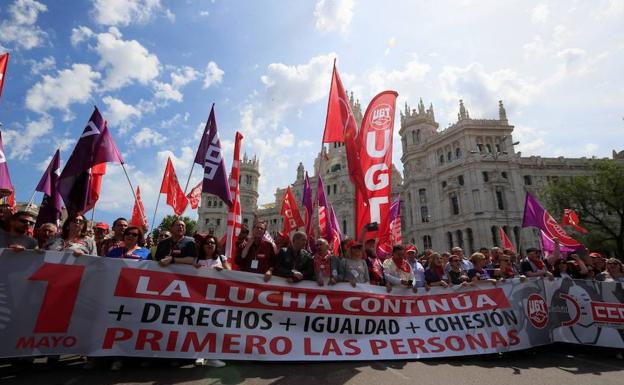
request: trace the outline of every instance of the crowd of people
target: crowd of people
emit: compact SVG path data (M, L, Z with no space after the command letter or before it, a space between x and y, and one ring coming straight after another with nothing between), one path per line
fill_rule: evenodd
M624 282L624 265L616 258L605 259L601 254L593 252L586 254L562 253L556 238L554 252L545 257L537 247L526 249L526 257L522 258L512 249L482 248L468 256L461 247L453 247L448 253L426 249L422 253L413 245L394 245L390 256L378 256L376 239L367 239L367 229L362 229L359 239L345 239L341 243L335 256L327 239L309 239L305 232L295 231L290 238L278 236L277 242L267 235L267 223L259 221L250 230L244 225L236 240L235 255L226 258L222 252L225 240L209 234L186 235L186 223L180 219L174 221L168 231L161 229L156 240L145 234L145 229L130 225L124 217L114 220L111 231L107 223L99 222L92 225L82 214L70 215L59 230L53 223L44 223L35 230L36 216L28 211L14 212L0 208L0 247L19 251L29 249L71 251L76 258L84 255L141 260L153 260L165 267L175 263L219 270L235 268L240 271L261 274L266 283L276 276L284 278L291 284L306 280L315 282L320 286L347 283L355 288L363 284L384 286L389 293L398 288L427 291L433 286L448 287L455 286L496 285L499 281L512 278L525 280L529 277L588 279L611 282ZM195 364L217 367L225 365L221 360L198 359ZM111 370L119 370L122 366L121 357L112 361ZM91 359L86 366L94 365Z

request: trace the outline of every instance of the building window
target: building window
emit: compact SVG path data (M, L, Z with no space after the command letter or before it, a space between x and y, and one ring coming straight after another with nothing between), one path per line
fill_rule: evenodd
M466 230L468 246L468 253L472 253L474 249L474 238L473 233L471 228L467 228Z
M477 147L479 152L482 153L483 151L483 144L479 143L477 143Z
M347 232L347 223L346 219L343 219L342 223L343 233L344 234L348 233Z
M243 218L243 224L248 225L248 218Z
M484 182L488 182L489 180L489 176L487 171L483 171L482 174L483 180Z
M424 249L431 249L432 247L432 243L431 236L427 235L426 235L424 236L423 237L423 245Z
M212 207L212 201L210 198L207 202L207 207Z
M513 232L515 241L515 244L518 245L520 244L520 230L518 226L514 226L513 228Z
M446 188L447 184L446 180L445 182L444 180L441 184L442 188Z
M531 175L524 175L524 184L527 185L532 185L532 179Z
M496 193L497 206L499 210L503 210L505 209L504 200L504 194L502 190L498 189L497 188Z
M501 148L500 144L496 144L495 147L497 152L499 153L501 152Z
M496 226L492 226L491 229L492 244L497 247L499 246L498 235L498 230Z
M460 186L463 186L464 184L464 179L463 175L459 175L458 178L458 182Z
M491 144L487 143L489 144L486 144L487 151L488 153L492 153L492 148Z
M217 217L216 222L217 227L221 225L221 220L222 219L218 218Z
M450 195L451 211L453 215L459 215L459 211L460 211L459 207L459 203L457 195L453 193L453 194Z
M421 204L423 204L427 202L426 191L426 189L419 189L418 194L419 192L419 199Z
M452 159L452 152L450 151L448 152L447 153L447 160L450 162Z
M451 232L447 232L447 236L448 250L452 250L453 246L454 246L453 241L453 236Z
M444 164L444 155L439 155L439 162L440 164Z
M337 193L337 184L334 184L333 187L333 194L336 195Z
M210 219L205 219L205 225L208 225L210 221Z
M508 176L507 172L503 172L505 171L501 172L501 176L505 179L509 178L508 177Z
M461 230L457 230L455 236L456 234L456 244L463 249L464 247L463 235Z
M328 185L327 188L327 194L329 197L331 190L331 185Z
M428 208L427 206L421 206L420 210L421 212L421 218L423 223L429 222L430 218L429 219Z
M416 131L413 131L411 132L412 136L412 143L415 144L417 143Z
M458 160L461 156L461 150L460 148L456 148L455 151L455 156Z
M335 172L340 171L341 167L341 164L335 164L331 166L331 172Z
M223 201L219 201L218 205L220 208L223 207Z

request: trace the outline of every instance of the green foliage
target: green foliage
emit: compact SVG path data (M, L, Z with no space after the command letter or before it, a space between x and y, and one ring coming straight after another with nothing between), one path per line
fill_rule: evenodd
M574 209L579 217L581 226L590 231L585 235L576 232L570 228L566 228L571 235L583 243L591 250L599 250L624 260L624 163L616 160L591 160L592 174L584 176L578 176L570 178L561 178L550 183L542 195L547 206L555 218L560 218L565 208Z
M168 215L163 218L160 224L157 228L153 230L152 235L153 233L153 239L157 239L160 232L164 230L168 232L171 226L178 218L184 221L186 225L186 230L185 235L192 236L197 230L197 222L194 220L186 216L182 217L178 217L174 215Z

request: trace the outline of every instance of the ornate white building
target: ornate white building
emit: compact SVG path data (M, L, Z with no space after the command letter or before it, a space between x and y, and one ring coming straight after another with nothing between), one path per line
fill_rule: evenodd
M442 131L436 121L432 105L426 110L421 99L416 110L406 104L400 114L400 134L402 147L403 179L397 170L393 167L392 180L393 193L401 193L402 207L402 232L404 241L416 244L419 249L449 250L453 246L460 246L469 251L499 245L498 226L503 227L514 244L523 248L538 245L535 229L521 229L525 191L537 193L552 179L577 175L589 172L587 158L543 158L538 156L524 157L514 149L513 126L509 124L503 104L499 101L499 116L495 119L472 119L460 99L458 121ZM358 236L354 224L354 189L347 172L345 147L340 144L332 144L317 156L313 170L321 169L328 199L332 204L344 233L351 237ZM245 156L241 165L241 196L244 223L252 223L255 217L267 221L270 232L274 234L282 228L282 219L279 212L285 188L277 188L273 203L257 207L258 160L254 157L251 161ZM226 208L219 198L204 193L199 212L199 230L221 235L225 233ZM292 189L297 201L301 203L305 170L300 162ZM359 124L362 118L361 107L351 94L351 105ZM316 172L309 172L314 197L316 189Z

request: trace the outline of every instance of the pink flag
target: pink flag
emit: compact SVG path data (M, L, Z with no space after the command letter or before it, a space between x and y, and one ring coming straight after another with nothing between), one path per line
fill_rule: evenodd
M499 234L501 241L501 243L504 249L509 249L515 251L515 248L513 244L502 227L499 226Z

